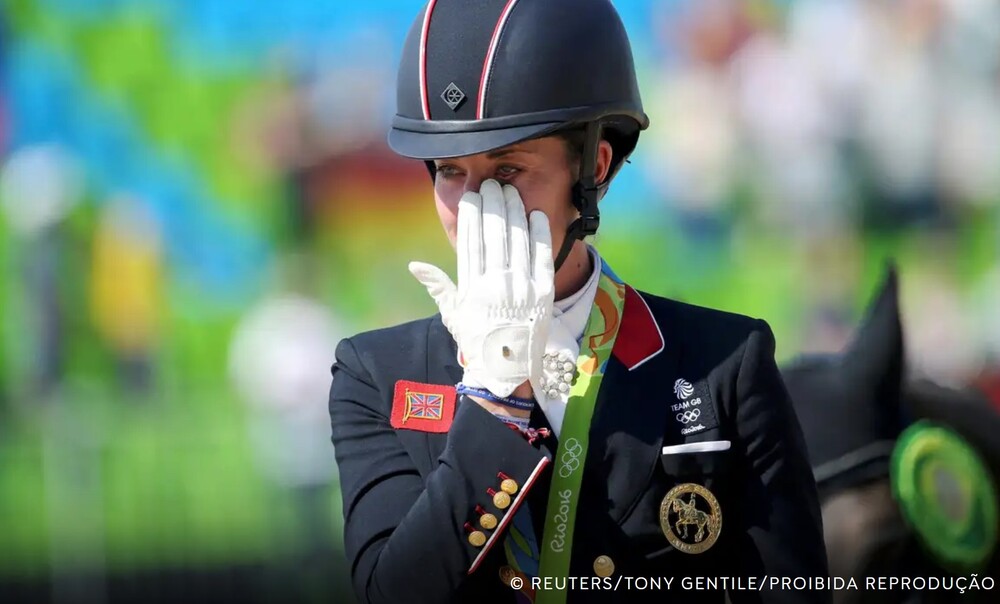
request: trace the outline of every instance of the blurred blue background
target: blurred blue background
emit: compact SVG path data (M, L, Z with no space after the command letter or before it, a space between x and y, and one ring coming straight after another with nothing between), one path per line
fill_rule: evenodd
M334 346L341 337L433 313L433 304L405 269L407 260L454 263L433 210L431 186L422 164L393 157L383 142L394 108L395 67L404 36L421 3L415 0L241 2L234 0L1 0L0 18L0 600L26 602L252 600L348 601L337 479L325 407ZM1000 4L991 0L617 0L634 48L643 98L653 123L602 205L605 219L595 243L619 274L646 291L765 318L777 332L780 359L843 347L888 258L898 261L911 371L948 384L973 384L1000 396Z

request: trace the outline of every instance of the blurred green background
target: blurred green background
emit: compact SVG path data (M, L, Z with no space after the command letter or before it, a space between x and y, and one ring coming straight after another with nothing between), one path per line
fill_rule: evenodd
M433 313L434 306L404 267L415 258L451 268L454 259L434 215L430 183L422 164L393 157L383 142L394 108L395 61L419 0L237 2L233 0L1 0L0 5L0 485L0 601L71 602L150 600L351 602L340 528L342 515L325 404L334 347L341 337ZM843 347L888 258L899 262L910 367L920 375L951 384L995 384L1000 351L1000 4L991 0L617 0L633 44L651 127L602 205L605 220L595 243L620 276L646 291L768 319L778 336L780 359Z

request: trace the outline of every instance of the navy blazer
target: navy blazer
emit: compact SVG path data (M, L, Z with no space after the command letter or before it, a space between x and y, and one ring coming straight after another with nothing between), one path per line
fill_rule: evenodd
M606 555L613 561L618 590L573 590L567 602L723 602L819 602L830 601L828 591L750 590L748 581L730 591L685 589L682 580L698 577L826 577L828 573L817 494L801 430L774 360L774 336L765 322L628 290L621 328L596 401L575 526L570 576L595 577L594 559ZM557 441L552 437L531 443L475 403L460 397L446 433L393 428L390 419L398 380L453 386L463 377L452 338L437 316L348 338L337 346L329 408L344 503L345 545L357 597L362 603L514 603L513 592L499 578L506 561L502 542L515 509L527 501L539 545ZM702 554L683 553L669 543L659 522L661 501L672 486L695 482L715 494L723 516L718 542ZM466 523L477 524L477 506L499 516L499 524L480 548L469 542ZM685 416L673 387L683 379L702 400L698 423ZM663 446L729 439L730 450L662 455ZM509 508L496 510L488 491L499 489L501 472L520 486ZM627 589L627 577L674 577L669 590ZM535 409L533 425L546 426L544 414Z

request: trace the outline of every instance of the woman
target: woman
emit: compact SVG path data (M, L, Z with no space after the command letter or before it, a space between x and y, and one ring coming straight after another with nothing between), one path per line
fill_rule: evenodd
M388 141L395 152L426 162L434 183L436 208L457 256L457 283L435 266L411 262L410 269L442 311L434 317L349 338L338 347L330 400L332 430L344 497L346 549L361 602L454 602L723 601L726 587L731 601L828 601L823 589L806 593L717 583L704 590L680 584L684 577L825 577L827 572L816 492L798 425L773 359L774 339L765 322L639 293L623 282L582 238L598 230L598 202L648 124L639 97L629 42L617 13L608 0L431 0L415 21L405 44L397 84L397 113ZM659 589L629 589L631 577L660 578Z

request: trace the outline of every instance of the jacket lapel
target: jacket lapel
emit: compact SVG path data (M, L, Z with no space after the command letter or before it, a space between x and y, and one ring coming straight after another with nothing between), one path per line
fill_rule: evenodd
M657 322L646 302L636 291L628 286L622 325L599 392L590 432L590 446L586 461L585 490L606 497L608 513L615 522L623 521L644 492L659 460L670 403L669 398L670 386L665 380L676 374L678 365L678 346L666 347L663 326ZM656 356L656 363L648 362Z

